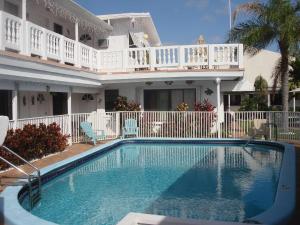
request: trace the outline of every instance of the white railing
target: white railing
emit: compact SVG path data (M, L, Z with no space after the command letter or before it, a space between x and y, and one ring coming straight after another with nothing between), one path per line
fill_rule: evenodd
M39 56L43 59L52 59L62 63L66 63L71 64L77 67L83 67L98 72L130 72L143 69L153 70L176 69L227 69L236 68L243 69L243 45L239 44L215 44L209 45L205 44L201 45L170 46L135 48L116 50L98 50L81 43L75 41L39 26L28 21L24 21L18 17L12 15L0 10L1 31L0 40L0 50L9 49L28 55L32 55Z
M34 124L38 125L41 123L48 125L54 122L60 126L63 134L70 135L73 143L77 143L86 141L84 133L80 130L80 123L86 121L91 122L94 132L104 131L107 139L114 139L122 136L122 129L127 119L135 119L139 128L138 136L144 138L154 137L159 138L244 138L248 139L252 135L251 131L254 126L255 121L263 121L267 126L268 130L267 138L274 140L276 139L286 141L300 141L300 112L226 112L218 119L216 112L106 112L92 113L87 113L73 114L69 117L68 115L31 118L14 121L10 121L9 128L22 128L27 124ZM288 126L284 126L285 121L288 121Z

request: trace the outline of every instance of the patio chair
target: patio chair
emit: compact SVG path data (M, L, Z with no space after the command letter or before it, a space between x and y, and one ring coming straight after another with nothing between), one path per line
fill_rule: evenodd
M138 137L139 127L137 125L137 121L134 119L127 119L124 124L125 124L122 131L123 131L122 133L122 137L124 138L128 135L136 135L134 136Z
M88 138L89 139L94 143L95 146L97 142L99 140L102 140L106 138L104 130L94 130L93 131L92 126L90 122L81 122L80 126L82 130L83 130L85 134ZM100 132L100 135L97 135L98 132Z

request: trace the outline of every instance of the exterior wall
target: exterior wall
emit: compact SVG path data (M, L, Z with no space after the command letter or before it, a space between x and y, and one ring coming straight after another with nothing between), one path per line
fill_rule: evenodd
M93 112L97 110L97 98L96 94L90 94L93 96L94 100L86 101L87 100L82 100L82 97L86 94L79 93L75 93L73 94L72 95L72 113L89 113Z
M19 91L19 100L18 104L19 110L19 118L27 118L45 116L49 116L53 115L52 101L52 97L50 93L44 92L23 91ZM44 101L38 101L37 98L39 94L44 96Z
M183 81L174 81L173 85L167 85L163 82L154 82L150 86L144 83L140 83L122 84L106 85L105 89L115 89L119 90L119 95L127 97L129 101L134 101L141 104L143 110L144 108L144 90L155 89L189 89L191 88L196 89L196 102L202 101L206 99L210 102L215 106L217 105L217 94L216 85L215 81L195 81L192 85L188 85ZM204 92L208 89L207 88L211 89L213 92L210 96ZM223 108L223 98L221 92L221 108ZM222 87L222 82L221 85Z
M245 70L244 77L247 81L249 81L253 86L255 81L256 77L261 75L268 83L269 87L272 87L273 83L273 79L272 76L274 69L277 64L278 60L280 59L280 55L279 53L267 50L263 50L254 56L250 56L249 54L245 54L244 59L244 66Z

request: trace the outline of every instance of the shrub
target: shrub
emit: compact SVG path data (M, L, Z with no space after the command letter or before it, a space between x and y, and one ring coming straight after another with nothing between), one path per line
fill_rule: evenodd
M201 102L197 103L195 103L195 111L200 111L209 112L214 111L215 107L215 106L212 105L208 100L209 99L205 99L201 104Z
M134 101L128 102L127 97L123 96L118 96L117 99L114 104L114 110L117 111L140 111L141 109L141 108L140 104L133 102Z
M53 153L62 151L66 148L67 144L67 140L68 136L62 134L59 126L55 122L47 126L41 123L39 126L29 124L25 125L23 129L9 130L6 138L4 144L6 146L18 154L22 157L29 161L35 159L41 158L42 157ZM14 156L1 149L0 151L0 155L11 162L18 165L22 164L23 162L19 160ZM0 170L8 168L8 164L0 162Z

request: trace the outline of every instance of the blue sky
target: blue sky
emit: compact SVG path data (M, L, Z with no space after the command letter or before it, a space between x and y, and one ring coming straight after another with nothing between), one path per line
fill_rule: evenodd
M205 39L207 43L223 43L226 39L229 28L228 5L228 0L75 0L81 5L97 15L114 13L135 12L150 12L161 38L162 43L167 44L194 44L200 34L204 35ZM244 0L232 0L232 8L234 9L236 5L247 1Z

